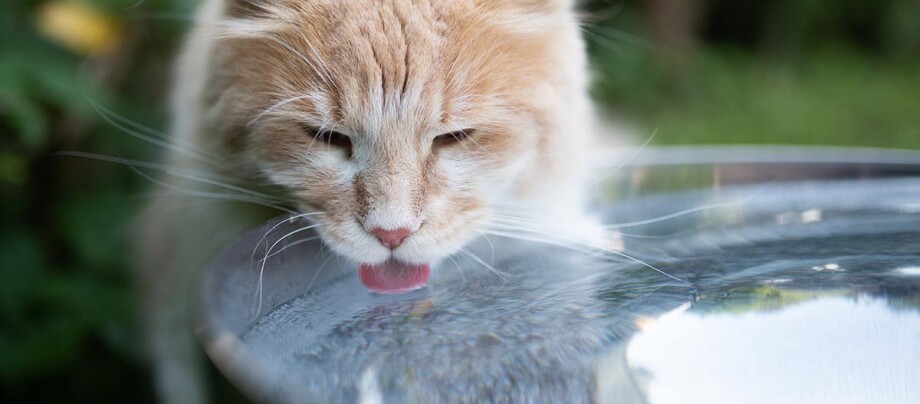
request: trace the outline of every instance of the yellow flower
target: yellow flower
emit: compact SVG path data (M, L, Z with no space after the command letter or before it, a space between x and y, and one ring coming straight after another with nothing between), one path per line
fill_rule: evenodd
M57 0L44 3L38 10L36 23L39 31L47 38L75 52L87 55L94 55L107 52L115 46L118 38L118 22L113 18L100 10L89 5L67 0Z

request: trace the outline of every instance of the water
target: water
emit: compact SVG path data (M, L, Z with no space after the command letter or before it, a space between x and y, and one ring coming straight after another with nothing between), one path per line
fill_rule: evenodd
M257 397L280 402L683 402L797 402L920 403L920 295L920 179L889 180L814 182L737 187L648 197L615 206L606 213L608 222L635 221L706 206L711 208L623 229L626 252L681 280L677 282L647 267L610 255L590 256L562 248L499 240L494 257L491 246L475 245L473 250L505 275L502 279L468 258L439 268L429 288L400 296L376 296L365 291L352 273L342 268L326 273L307 290L300 279L314 278L315 265L302 267L291 257L276 264L277 280L268 279L268 288L278 290L263 316L230 327L240 341L222 354L245 358L235 363ZM239 292L249 297L252 288L240 287ZM252 277L237 280L251 287Z

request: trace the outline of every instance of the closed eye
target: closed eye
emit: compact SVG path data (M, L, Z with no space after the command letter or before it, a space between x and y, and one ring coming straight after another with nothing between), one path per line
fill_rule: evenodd
M468 139L475 133L475 129L464 129L462 130L456 131L443 134L435 137L433 141L434 146L447 146L460 143Z
M352 143L350 137L337 131L307 127L305 127L305 131L316 140L346 150L350 155L352 148Z

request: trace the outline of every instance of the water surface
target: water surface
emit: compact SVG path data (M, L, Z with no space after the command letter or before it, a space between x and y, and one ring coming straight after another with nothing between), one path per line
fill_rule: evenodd
M920 283L920 179L813 182L744 187L655 196L617 205L606 212L609 223L650 219L701 206L713 207L630 228L624 238L627 253L680 280L613 254L588 255L565 248L502 240L474 246L472 250L503 274L497 275L474 260L460 258L437 269L428 288L400 296L379 296L367 292L348 268L337 268L291 299L282 299L256 321L238 327L248 373L262 398L285 402L342 401L393 402L854 402L920 403ZM281 260L271 267L280 272L300 261ZM307 265L295 269L305 276L318 269Z

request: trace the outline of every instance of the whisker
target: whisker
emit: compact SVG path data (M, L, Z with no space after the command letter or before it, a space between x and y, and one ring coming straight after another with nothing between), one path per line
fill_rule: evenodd
M480 232L482 231L476 231L486 240L490 247L491 253L491 261L493 261L494 263L495 257L495 247L493 243L486 233Z
M305 291L309 291L316 280L328 263L333 257L333 255L329 255L323 262L317 270L313 277L312 276L311 280L308 284L305 289Z
M489 234L501 237L521 240L554 245L566 248L577 252L591 255L598 253L595 251L577 246L563 243L557 240L548 240L546 239L503 231L496 229L490 229L485 231Z
M465 275L462 268L459 264L455 257L452 255L447 257L453 262L453 263L457 269L460 274L461 278L461 279L465 284L466 280Z
M251 126L262 119L267 115L273 112L277 109L282 107L290 103L305 99L315 98L313 94L306 94L283 99L273 104L256 115L248 121L247 126Z
M601 37L608 39L613 38L630 44L636 46L648 49L654 49L655 45L647 39L631 33L602 25L592 24L587 30ZM595 31L601 31L599 32L593 32Z
M308 58L288 43L280 39L273 35L263 35L263 37L272 41L280 45L292 53L299 58L312 70L318 75L323 82L331 88L336 88L329 77L328 77Z
M473 253L468 250L462 247L459 251L470 257L472 259L482 265L488 269L501 279L505 281L510 283L509 279L506 277L507 275L496 269L492 266L481 259Z
M562 227L567 225L560 222L551 222L547 221L543 222L527 220L523 218L492 216L493 222L499 223L505 225L518 226L541 225ZM625 233L617 231L612 235L615 235L629 238L646 239L666 239L676 237L672 235L650 235L629 233Z
M288 244L282 248L268 256L264 258L266 260L282 253L288 249L304 243L316 240L320 238L320 236L313 236L294 241Z
M117 113L86 95L87 100L98 113L106 114L113 119L123 124L128 125L147 134L162 140L167 141L179 147L182 147L196 152L213 159L219 160L217 156L211 154L205 149L195 145L179 141L166 133L142 124Z
M294 215L284 219L277 223L268 230L266 232L260 239L256 244L254 248L249 261L253 263L255 254L259 247L274 230L283 225L289 223L293 223L293 221L297 219L325 213L326 212L308 212Z
M741 206L748 201L733 201L731 202L717 203L709 204L687 209L658 217L631 222L622 223L614 225L605 226L605 229L616 229L634 227L655 223L703 211L724 208Z
M658 133L657 127L641 146L632 153L624 160L614 168L595 180L591 182L588 186L593 186L604 180L621 169L628 164L644 150L648 146Z
M605 49L609 51L613 52L617 54L621 54L625 51L625 47L621 44L615 42L610 39L599 34L582 28L581 31L586 34L585 38L591 40L595 43L601 46Z
M170 142L129 128L118 122L106 113L104 109L91 99L87 97L87 100L95 111L107 122L130 136L149 143L193 158L199 161L219 169L225 169L222 162L214 158L198 152L184 148Z
M646 262L621 252L586 242L557 235L545 233L530 229L524 229L522 228L517 230L527 231L548 237L553 237L563 241L579 244L601 251L619 256L640 264L674 280L687 283L686 281L669 274ZM567 246L564 244L558 244L559 245L565 247Z
M210 176L215 179L234 180L229 177L214 174L174 167L169 165L139 160L130 159L94 153L77 151L58 151L50 154L53 156L78 157L107 162L126 164L132 165L136 167L157 170L167 173L176 172L182 172L191 175L197 175L203 177Z
M269 248L266 253L266 259L261 260L261 264L258 278L256 299L258 304L254 311L254 317L261 313L263 292L263 280L264 272L267 262L267 258L278 244L287 238L295 234L315 228L320 225L316 224L314 225L308 226L294 230L286 234L274 242ZM257 304L254 301L254 306Z
M101 161L123 164L143 178L155 184L184 194L206 198L213 198L227 200L234 200L252 203L291 213L292 211L279 205L285 201L254 191L228 184L215 180L188 173L197 173L193 171L173 168L165 165L91 153L71 151L54 152L53 155L86 158ZM158 170L170 175L177 177L205 183L249 195L249 197L244 197L234 194L223 194L197 190L191 190L161 181L140 171L140 168Z
M292 214L295 214L296 212L280 205L264 201L258 198L250 197L244 197L232 194L223 194L201 191L191 190L176 186L156 179L142 172L138 169L130 164L126 164L130 169L143 178L153 183L180 193L193 196L205 198L213 198L225 200L234 200L267 207Z
M603 226L608 230L635 227L659 222L691 214L703 211L740 206L746 204L755 196L763 191L763 189L757 191L752 195L740 201L736 201L708 204L675 212L657 217L630 222L621 223ZM520 217L490 213L489 215L493 217L495 221L516 224L542 224L564 226L563 223L547 221L525 217Z
M306 36L303 31L298 30L299 36L309 48L310 51L319 63L322 68L317 73L326 76L326 82L331 85L332 88L337 91L340 91L339 87L331 77L332 77L329 67L323 59L318 53L315 46L309 40Z

